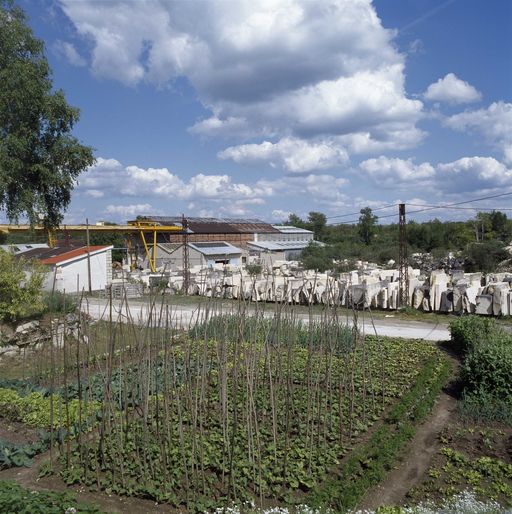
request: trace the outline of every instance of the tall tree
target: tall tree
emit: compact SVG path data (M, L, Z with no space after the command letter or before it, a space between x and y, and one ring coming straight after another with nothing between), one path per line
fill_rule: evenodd
M358 225L358 232L361 239L366 245L369 245L373 236L375 233L375 226L379 217L373 214L371 207L366 207L360 210L360 214Z
M0 209L5 211L9 219L16 220L23 215L27 216L31 224L36 223L42 217L47 227L55 226L61 221L63 212L69 204L72 190L80 173L94 162L92 148L81 144L70 132L79 118L79 110L68 105L62 90L52 91L53 84L49 65L45 55L43 42L35 38L27 22L24 12L9 0L0 0Z
M326 216L322 212L311 211L308 215L308 229L313 231L317 240L321 240L324 233L327 222Z

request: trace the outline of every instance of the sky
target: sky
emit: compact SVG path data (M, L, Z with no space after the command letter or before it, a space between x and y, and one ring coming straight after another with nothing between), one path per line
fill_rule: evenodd
M81 175L64 220L68 223L105 220L123 222L138 215L178 215L258 218L281 223L293 212L305 218L310 211L322 211L332 223L358 218L349 214L369 205L381 216L395 214L398 208L385 206L404 201L412 219L465 219L475 214L474 210L448 209L412 214L421 205L444 205L512 191L512 3L508 0L160 0L104 1L80 0L18 0L36 36L44 40L56 88L63 88L69 103L81 109L81 118L73 133L84 143L95 148L96 164ZM512 195L464 206L488 208L512 208Z

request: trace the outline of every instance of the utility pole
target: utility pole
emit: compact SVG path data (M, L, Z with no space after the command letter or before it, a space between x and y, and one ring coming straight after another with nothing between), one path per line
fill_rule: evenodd
M183 269L183 290L184 294L188 294L190 277L189 258L188 235L188 222L182 213L182 225L183 235L182 239L183 247L183 261L182 265Z
M89 226L89 222L87 217L86 220L86 234L87 254L87 258L88 280L88 288L90 294L92 291L91 267L90 252L90 245Z
M409 265L408 258L407 245L406 222L405 204L402 202L399 206L399 307L403 308L407 306L409 302L409 284L408 269Z

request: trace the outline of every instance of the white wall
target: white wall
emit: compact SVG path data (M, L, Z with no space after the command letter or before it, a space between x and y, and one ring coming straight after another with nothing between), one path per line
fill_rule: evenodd
M87 256L85 255L68 263L57 264L56 273L54 264L48 275L45 287L46 290L52 290L54 277L55 275L55 290L68 292L72 293L89 290ZM103 290L111 281L111 250L97 253L90 256L91 266L91 286L92 290Z

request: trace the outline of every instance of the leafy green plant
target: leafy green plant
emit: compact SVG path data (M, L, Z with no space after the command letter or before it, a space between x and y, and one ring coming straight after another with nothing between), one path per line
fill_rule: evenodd
M24 444L18 444L0 439L0 470L12 467L20 466L31 467L33 457L38 454L47 450L50 443L50 435L46 432L40 432L38 441Z
M0 481L0 512L8 513L27 514L39 513L42 514L64 514L68 513L85 514L102 514L102 511L95 505L77 502L75 494L44 491L37 491L24 488L12 481Z
M48 428L52 425L51 416L51 412L53 407L53 427L65 426L67 422L67 417L66 410L63 398L58 395L44 396L38 392L34 392L24 397L20 396L15 390L0 388L0 411L3 417L10 420L23 422L32 427ZM79 409L81 408L81 415L84 420L93 416L99 410L100 406L99 402L92 401L86 404L82 401L78 399L68 401L67 410L69 417L70 426L78 423L79 419Z

